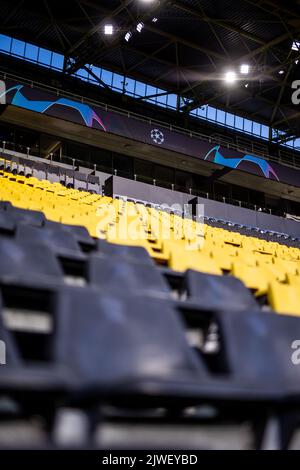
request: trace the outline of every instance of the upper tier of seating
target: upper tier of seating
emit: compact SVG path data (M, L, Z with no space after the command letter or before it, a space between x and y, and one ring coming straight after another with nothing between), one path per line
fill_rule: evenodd
M237 277L252 291L256 299L265 309L270 308L280 313L300 315L300 248L295 246L289 246L216 227L187 218L183 219L180 215L125 201L67 188L58 183L51 183L45 180L41 181L33 177L28 178L3 171L0 174L0 200L9 202L17 208L42 212L49 221L75 226L83 226L88 230L90 237L103 239L114 244L144 247L156 262L176 272L184 272L190 269L224 277L228 275ZM0 229L6 232L14 229L14 218L9 215L9 211L2 211L0 217ZM34 240L39 238L38 232L24 235L21 230L19 237L26 236Z

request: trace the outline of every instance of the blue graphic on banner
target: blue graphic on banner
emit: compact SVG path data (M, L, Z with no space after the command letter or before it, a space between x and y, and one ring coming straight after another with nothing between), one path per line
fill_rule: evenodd
M214 154L213 162L230 168L238 169L242 162L249 162L253 163L259 167L263 173L266 178L270 178L270 175L273 175L276 180L279 181L279 179L276 173L270 164L264 159L247 154L241 157L226 158L221 154L219 144L209 151L206 155L204 159L207 160L210 156Z
M85 104L73 101L66 98L59 98L55 101L33 100L28 100L22 93L23 85L17 85L6 90L6 96L9 92L17 90L12 99L11 104L33 111L41 113L46 113L52 106L57 105L65 106L73 109L79 112L83 119L85 123L88 127L93 127L94 120L98 123L104 131L107 131L101 119L95 112L91 107Z

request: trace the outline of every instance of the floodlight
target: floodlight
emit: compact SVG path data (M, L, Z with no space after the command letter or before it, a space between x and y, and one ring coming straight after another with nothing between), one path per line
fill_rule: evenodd
M225 75L225 82L229 84L233 84L237 80L237 76L235 72L233 71L228 71Z
M141 33L144 27L144 23L142 22L141 22L137 24L136 29L139 33Z
M249 72L249 68L250 68L248 64L242 64L240 68L241 75L242 74L248 74Z
M107 35L113 35L114 29L113 25L109 24L106 24L104 27L104 34Z

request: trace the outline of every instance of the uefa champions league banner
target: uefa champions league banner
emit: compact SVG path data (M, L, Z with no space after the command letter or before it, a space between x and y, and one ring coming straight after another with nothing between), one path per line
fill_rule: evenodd
M161 128L157 125L139 121L133 117L129 117L94 106L58 96L53 93L33 88L23 84L10 81L0 81L0 103L13 105L54 117L66 120L105 132L116 134L128 138L158 147L218 164L230 168L240 170L269 179L282 182L293 186L300 187L300 171L295 170L250 154L245 154L203 141L199 138L181 134L177 132Z

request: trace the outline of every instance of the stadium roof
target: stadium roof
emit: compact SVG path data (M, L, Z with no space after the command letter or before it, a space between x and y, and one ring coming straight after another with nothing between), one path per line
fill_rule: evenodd
M94 64L145 82L182 97L177 104L184 112L208 104L285 131L287 135L277 137L281 142L300 135L300 107L292 104L292 82L300 77L300 1L258 0L154 0L150 2L143 0L70 0L14 1L0 0L0 32L47 48L65 55L65 73L73 73L86 64ZM224 76L228 70L237 73L237 82L230 85L225 83ZM115 31L111 36L103 34L105 25L112 25ZM249 74L240 74L240 68L242 64L249 65ZM141 23L140 32L135 28ZM124 39L129 31L131 36Z

